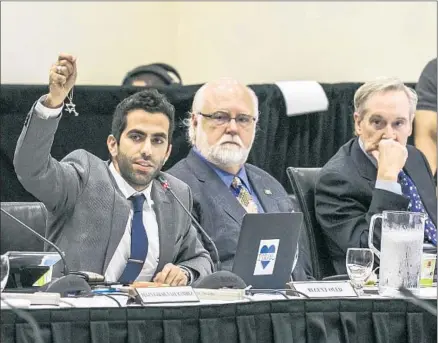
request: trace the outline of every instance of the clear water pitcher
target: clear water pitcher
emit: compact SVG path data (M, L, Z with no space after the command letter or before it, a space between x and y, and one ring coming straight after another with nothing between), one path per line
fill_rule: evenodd
M379 294L383 296L400 296L398 289L403 286L418 294L420 287L421 263L424 238L424 228L426 217L424 213L397 211L383 211L383 214L376 214L372 216L370 226L368 241L369 247L380 260L379 285ZM381 240L381 251L377 250L373 244L374 225L377 218L382 219Z

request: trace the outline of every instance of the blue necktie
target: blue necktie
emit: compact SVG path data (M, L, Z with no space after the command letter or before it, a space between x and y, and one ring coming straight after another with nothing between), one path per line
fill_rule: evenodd
M425 221L425 236L429 242L436 246L437 245L436 234L437 230L434 224L430 219L425 209L416 187L414 183L404 171L401 171L398 176L398 179L402 189L403 194L408 197L410 201L408 207L408 211L413 212L418 212L425 213L427 217Z
M238 176L234 176L231 186L231 187L235 196L239 202L245 209L248 213L257 213L261 212L253 198L250 193L247 189L243 184Z
M135 281L142 270L148 251L148 239L143 222L143 206L145 199L145 195L142 194L133 196L130 199L133 205L133 216L131 230L131 248L130 257L124 270L119 280L122 284L129 284Z

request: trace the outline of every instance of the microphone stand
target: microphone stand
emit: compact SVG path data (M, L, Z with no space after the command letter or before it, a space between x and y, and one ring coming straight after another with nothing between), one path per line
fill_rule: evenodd
M63 272L64 276L69 274L69 269L66 262L64 255L64 253L53 243L44 237L24 223L14 216L12 215L2 208L0 208L1 211L12 219L20 224L24 227L31 232L41 240L48 244L55 249L55 250L60 256L63 262Z
M203 237L207 240L208 240L213 249L216 260L216 270L219 271L221 270L221 266L220 257L216 246L212 239L209 236L205 231L200 224L183 204L173 191L170 186L167 180L160 174L157 177L157 179L160 183L165 191L169 191L170 193L189 216L196 227Z

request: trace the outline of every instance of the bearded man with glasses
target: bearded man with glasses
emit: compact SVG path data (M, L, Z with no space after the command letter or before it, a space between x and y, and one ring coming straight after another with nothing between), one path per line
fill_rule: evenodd
M247 213L293 212L293 205L286 192L279 182L266 172L253 165L246 163L249 153L254 141L259 113L257 97L253 90L233 79L223 78L216 81L207 83L200 88L195 95L190 116L187 120L188 138L192 148L187 157L176 164L167 172L182 180L189 185L192 191L194 204L192 213L215 243L217 247L223 269L231 271L237 247L243 217ZM308 252L304 250L304 244L300 244L299 253L292 274L292 280L306 280L313 277Z

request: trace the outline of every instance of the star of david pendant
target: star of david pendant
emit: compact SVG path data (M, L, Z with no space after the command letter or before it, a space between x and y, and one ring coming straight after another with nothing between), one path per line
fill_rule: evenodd
M72 113L74 113L75 116L78 116L79 115L77 111L75 110L75 106L77 106L73 103L71 102L67 104L66 103L66 108L65 108L67 112Z

